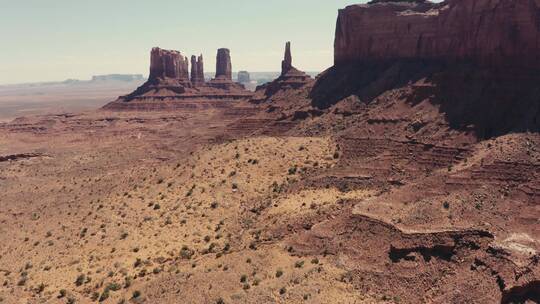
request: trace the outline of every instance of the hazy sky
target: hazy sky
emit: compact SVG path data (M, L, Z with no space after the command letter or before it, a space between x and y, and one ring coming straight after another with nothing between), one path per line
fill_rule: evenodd
M206 72L215 71L216 48L227 47L231 49L233 70L264 71L279 71L285 41L292 41L294 65L304 70L319 71L331 66L333 54L332 49L337 10L347 5L367 1L335 0L205 0L91 0L0 0L0 84L42 81L63 80L69 78L88 79L93 75L113 73L138 73L147 75L150 49L155 46L178 50L187 55L204 53Z

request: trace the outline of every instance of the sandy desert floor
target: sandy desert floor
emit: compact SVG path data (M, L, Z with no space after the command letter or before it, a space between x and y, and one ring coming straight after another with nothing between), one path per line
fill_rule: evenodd
M424 145L414 142L359 138L347 133L355 119L331 114L298 124L284 132L283 126L243 116L224 116L219 110L167 113L116 113L101 111L70 115L51 115L22 118L1 126L0 138L0 303L295 303L378 303L459 302L465 297L475 303L498 302L516 286L535 289L518 279L510 282L504 275L522 270L533 276L539 270L534 261L539 247L538 171L540 167L537 135L512 135L461 148ZM506 162L517 145L530 146L529 155L512 155L512 159L529 160ZM500 280L507 280L504 289L499 289ZM333 131L337 125L344 131Z

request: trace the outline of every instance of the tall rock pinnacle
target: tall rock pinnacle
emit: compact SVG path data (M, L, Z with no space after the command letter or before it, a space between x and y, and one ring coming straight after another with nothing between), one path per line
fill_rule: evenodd
M286 43L284 59L282 62L282 70L281 75L285 75L292 67L292 62L291 47L291 43L289 42Z
M199 73L198 72L197 57L194 55L192 55L191 58L191 82L195 85L198 81L197 77Z
M198 57L197 64L197 69L198 75L197 73L197 78L200 84L204 83L205 82L204 71L204 67L203 58L202 54Z
M193 85L200 85L204 83L205 82L204 75L203 59L201 54L198 58L197 56L193 55L191 58L191 81Z
M216 64L216 73L215 77L218 78L224 78L230 80L232 80L232 67L231 62L230 53L229 49L224 48L220 48L217 53Z

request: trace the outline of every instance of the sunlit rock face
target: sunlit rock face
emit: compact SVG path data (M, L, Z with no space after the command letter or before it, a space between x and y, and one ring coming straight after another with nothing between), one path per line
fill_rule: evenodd
M339 11L335 40L335 65L359 61L397 59L410 59L463 60L472 61L484 66L540 68L539 48L540 0L448 0L441 3L433 3L428 1L402 2L379 1L372 4L349 6Z

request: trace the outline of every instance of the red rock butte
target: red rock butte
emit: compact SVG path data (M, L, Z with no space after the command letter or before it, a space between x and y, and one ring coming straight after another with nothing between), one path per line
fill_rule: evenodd
M339 10L336 26L334 48L334 65L317 77L317 82L310 93L312 105L320 109L330 107L350 96L354 96L365 104L369 104L387 91L410 89L406 94L411 104L429 100L431 104L438 105L453 128L464 130L473 128L477 136L487 138L512 131L540 130L539 94L538 89L540 62L540 0L448 0L438 3L427 1L392 1L376 0L366 4L352 5Z
M374 1L370 4L349 6L339 11L335 39L335 64L343 64L359 61L402 58L429 59L450 61L461 60L473 61L484 66L535 68L540 68L540 33L539 20L540 2L531 0L447 0L441 3L433 3L429 1L410 1L406 2Z
M184 56L178 51L161 49L156 47L151 50L150 71L148 81L131 93L121 97L103 107L108 110L159 110L192 109L213 107L220 108L229 107L229 103L233 101L247 101L252 97L253 93L246 90L243 85L232 81L232 67L229 49L218 49L215 78L207 82L204 77L203 55L191 57L191 78L189 74L189 63L188 58Z

